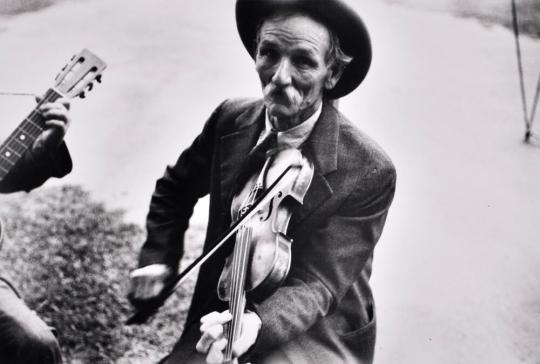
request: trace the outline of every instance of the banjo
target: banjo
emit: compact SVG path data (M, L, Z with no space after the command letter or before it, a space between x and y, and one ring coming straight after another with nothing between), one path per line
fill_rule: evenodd
M39 108L42 104L55 101L60 98L74 98L76 97L85 98L87 92L93 88L93 81L101 82L101 76L103 71L107 66L105 62L87 49L83 49L79 54L73 56L69 62L65 65L57 75L53 86L47 90L44 96L30 113L15 129L0 146L0 181L8 174L21 158L27 150L31 148L33 144L45 128L45 122L43 116L39 113ZM3 231L0 220L0 244L2 243Z

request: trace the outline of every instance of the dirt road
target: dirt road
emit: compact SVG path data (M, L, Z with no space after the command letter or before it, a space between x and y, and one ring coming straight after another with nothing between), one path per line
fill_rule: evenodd
M374 66L362 87L341 102L341 109L386 149L398 168L398 189L384 235L377 249L373 282L378 306L379 330L376 363L540 363L540 252L538 223L540 219L540 140L535 138L533 146L521 143L523 129L512 34L501 27L486 28L474 21L367 1L353 3L364 16L374 38ZM211 2L183 1L181 6L167 0L93 0L62 3L39 12L0 20L0 90L43 92L66 59L84 46L94 51L110 63L102 84L84 101L73 103L74 122L67 138L75 164L73 173L60 182L81 184L110 206L126 208L129 219L142 223L154 182L163 170L194 137L213 108L225 97L260 95L253 66L236 35L232 0ZM32 100L0 97L0 129L6 133L25 115ZM529 98L540 68L540 41L522 40ZM195 224L205 220L204 206L196 211Z

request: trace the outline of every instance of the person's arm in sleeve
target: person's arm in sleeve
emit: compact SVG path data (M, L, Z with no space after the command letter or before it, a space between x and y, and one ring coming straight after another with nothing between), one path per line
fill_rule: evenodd
M388 210L393 198L396 178L394 168L380 170L367 178L358 181L357 188L348 197L334 215L328 219L327 223L314 231L305 244L309 244L309 249L301 256L293 257L291 270L284 284L271 296L260 304L255 305L255 310L262 322L262 327L251 353L262 353L291 340L299 334L307 330L318 321L329 314L336 306L359 276L374 248L382 232ZM364 186L371 186L368 190Z
M66 145L63 140L70 123L70 116L69 112L70 104L69 100L65 99L58 99L57 101L48 103L41 105L40 110L45 120L45 129L29 150L24 153L21 158L13 167L9 173L0 180L0 192L4 193L20 191L29 191L42 185L48 178L53 177L61 178L71 172L72 168L72 161Z
M183 244L184 234L188 227L190 218L197 200L209 192L210 174L214 144L215 125L221 108L221 104L209 118L202 132L194 141L191 146L182 153L175 164L167 167L164 176L157 181L155 190L152 196L146 224L147 236L140 253L138 268L132 274L131 280L130 299L135 306L142 304L158 295L164 286L165 281L176 273L183 253ZM143 268L156 265L157 278L145 273L153 271Z
M72 161L66 145L67 144L63 143L55 152L51 153L47 151L37 152L33 150L28 150L21 158L8 174L0 181L0 192L5 193L21 191L29 191L40 186L51 177L61 178L71 172L72 168Z

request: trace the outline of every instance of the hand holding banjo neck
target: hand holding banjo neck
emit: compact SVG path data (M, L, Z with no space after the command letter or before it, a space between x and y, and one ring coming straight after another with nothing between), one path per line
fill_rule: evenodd
M23 155L33 144L45 128L45 122L43 117L39 111L39 107L43 104L48 102L52 102L60 98L72 98L76 97L85 98L87 92L93 88L93 81L101 82L101 76L103 71L106 67L106 63L87 49L84 49L78 54L72 57L70 61L66 64L55 78L55 83L53 87L47 90L45 94L33 110L8 137L0 146L0 180L7 174Z

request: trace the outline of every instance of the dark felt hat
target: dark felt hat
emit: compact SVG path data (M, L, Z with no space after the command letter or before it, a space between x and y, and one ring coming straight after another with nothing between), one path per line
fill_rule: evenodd
M346 68L339 81L333 89L326 92L326 97L333 99L344 96L353 91L364 79L369 69L372 57L371 44L369 34L363 22L357 13L350 7L340 0L236 0L236 17L237 27L242 41L252 58L255 58L256 48L256 37L259 26L264 19L277 12L290 10L297 11L307 15L324 24L338 36L343 51L353 59Z

